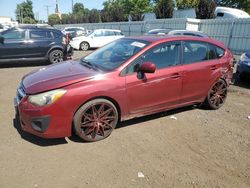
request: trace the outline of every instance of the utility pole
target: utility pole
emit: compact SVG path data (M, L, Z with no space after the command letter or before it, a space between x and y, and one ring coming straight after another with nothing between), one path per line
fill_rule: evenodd
M72 1L72 12L73 14L74 4L73 0Z
M49 7L52 7L48 5L44 5L45 9L46 7L47 13L47 21L48 23L49 15Z

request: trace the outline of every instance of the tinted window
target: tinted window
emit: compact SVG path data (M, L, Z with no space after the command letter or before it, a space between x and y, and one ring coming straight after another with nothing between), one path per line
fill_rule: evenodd
M179 62L179 58L180 44L172 43L165 43L160 45L159 45L148 51L136 60L130 65L129 65L127 69L127 73L130 73L135 72L138 65L143 63L146 62L151 62L155 64L157 69L165 68L171 66L177 65Z
M8 31L2 34L2 36L6 39L24 39L25 37L25 31L23 30L11 30L9 31Z
M208 60L207 47L207 43L202 42L190 41L185 41L184 46L184 63L187 64L195 62L199 62L201 61Z

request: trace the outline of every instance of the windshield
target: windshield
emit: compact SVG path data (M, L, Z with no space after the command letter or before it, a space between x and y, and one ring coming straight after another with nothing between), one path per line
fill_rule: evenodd
M95 51L82 59L83 62L86 61L98 67L104 71L111 71L115 69L121 65L131 57L141 50L147 46L150 42L142 40L134 39L128 39L124 38L115 41Z

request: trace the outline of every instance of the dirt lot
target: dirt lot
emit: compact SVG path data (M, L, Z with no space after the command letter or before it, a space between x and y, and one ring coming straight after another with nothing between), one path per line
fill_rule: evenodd
M226 104L220 109L216 111L209 111L193 107L189 107L142 118L132 120L121 123L109 138L103 141L92 143L84 143L76 137L51 140L44 140L28 134L21 131L18 123L15 119L15 114L13 103L17 85L23 75L41 66L41 62L34 67L32 63L20 66L16 64L1 66L0 71L0 136L1 140L0 147L0 188L7 188L11 187L26 188L40 187L47 188L54 187L66 188L99 187L103 188L108 187L151 187L155 188L180 187L212 187L239 188L250 187L250 118L250 83L242 83L238 81L230 88ZM80 56L78 51L75 56ZM138 178L138 173L143 176ZM173 119L173 115L178 119Z

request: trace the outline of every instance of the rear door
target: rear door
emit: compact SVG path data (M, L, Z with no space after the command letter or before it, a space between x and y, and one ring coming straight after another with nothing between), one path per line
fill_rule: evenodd
M0 58L1 60L6 59L27 58L27 51L26 46L27 48L26 30L22 29L12 29L10 30L9 30L2 32L1 37L3 37L3 41L4 42L0 43Z
M45 57L47 53L51 47L51 43L52 44L54 40L52 35L51 32L44 29L30 29L28 35L28 40L27 47L29 50L29 56L34 58Z
M90 46L93 47L100 47L108 43L108 39L105 35L105 32L102 30L95 30L93 34L91 35L90 40Z
M183 71L182 69L183 75L183 85L181 94L181 98L180 103L187 103L203 99L207 94L209 89L214 81L220 76L220 69L221 65L218 60L216 56L215 52L209 44L205 42L197 41L185 41L182 43L183 49Z
M179 102L182 81L181 68L179 63L180 51L180 42L174 42L176 43L170 42L172 43L166 43L160 44L153 48L149 50L144 54L127 67L126 78L126 84L128 107L131 114L140 114L155 111L162 109L170 108L176 106ZM151 62L156 65L156 69L155 73L149 74L145 74L143 78L140 78L137 72L135 72L138 66L145 62Z

